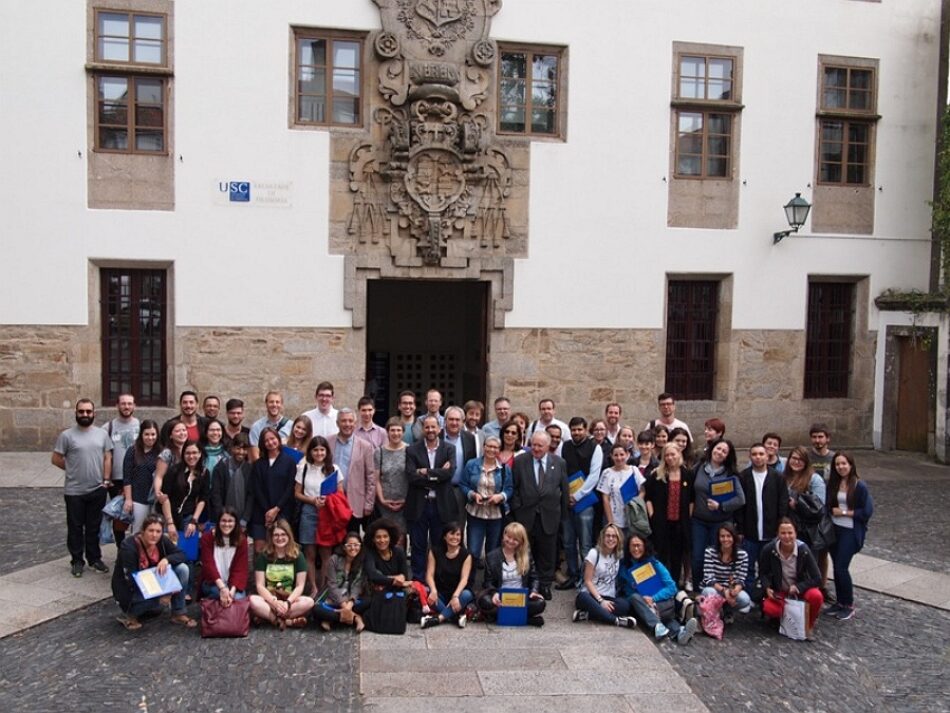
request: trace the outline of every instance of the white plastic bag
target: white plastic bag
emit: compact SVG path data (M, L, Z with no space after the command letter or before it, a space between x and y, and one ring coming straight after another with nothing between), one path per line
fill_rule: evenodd
M807 639L808 604L803 600L787 598L784 603L779 632L786 637L796 640L803 640Z

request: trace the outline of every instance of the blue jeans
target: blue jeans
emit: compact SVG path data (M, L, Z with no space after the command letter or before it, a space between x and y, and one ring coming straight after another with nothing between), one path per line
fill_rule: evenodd
M853 584L849 569L852 558L861 548L858 544L854 529L834 525L836 538L835 542L830 548L834 570L834 581L837 601L840 605L849 607L853 606L854 600Z
M171 596L171 611L173 615L183 614L185 610L185 597L190 585L189 569L187 564L175 564L172 568L182 587L180 591ZM144 599L137 586L133 585L133 595L127 615L137 618L146 612L162 610L160 598Z
M201 586L201 592L203 597L217 599L220 597L220 590L215 584L207 582L203 582ZM236 590L234 597L235 600L240 600L246 598L246 593L242 591Z
M448 605L448 601L440 595L437 601L437 605L443 618L448 621L456 618L459 614L464 613L466 607L474 601L474 595L468 589L464 589L459 595L459 599L461 606L458 614Z
M638 620L644 624L652 632L657 623L663 623L668 629L674 638L682 627L675 615L675 607L671 610L670 616L666 619L661 619L656 610L648 605L639 594L633 594L629 599L630 604Z
M575 608L587 612L591 620L598 621L610 624L615 624L618 616L627 616L630 611L630 603L626 600L622 598L618 598L604 597L605 601L611 601L614 605L614 613L610 612L593 597L585 586L577 595L575 602Z
M736 607L740 613L748 613L752 605L752 601L750 596L747 591L743 590L736 596ZM702 589L701 595L706 596L711 596L718 593L716 591L713 587L707 587ZM723 604L723 610L727 610L730 608L728 604Z
M693 517L691 521L691 545L692 549L691 556L692 580L693 587L698 590L703 578L704 556L705 547L716 546L718 529L724 523L718 522L708 523Z
M427 556L430 542L438 542L442 533L442 524L439 514L436 500L427 498L422 511L417 519L409 523L409 534L411 549L410 560L412 579L425 582Z
M476 563L481 560L483 547L486 554L499 547L504 519L502 518L492 520L479 518L468 515L468 541L469 549Z
M593 546L593 530L594 508L590 507L578 514L571 510L562 521L562 535L566 562L569 576L579 582L582 578L581 562Z

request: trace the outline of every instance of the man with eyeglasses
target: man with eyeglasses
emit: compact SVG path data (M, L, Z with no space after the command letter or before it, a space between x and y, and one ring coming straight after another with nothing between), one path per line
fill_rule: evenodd
M670 430L677 428L681 428L685 429L691 441L693 440L690 430L687 424L681 420L675 417L676 402L672 394L664 392L659 395L657 401L660 417L652 420L646 425L645 430L653 430L657 424L661 424L665 426Z
M101 574L110 571L103 561L99 541L99 530L108 489L111 485L113 442L105 430L94 426L95 406L91 400L83 398L77 401L75 408L76 425L60 434L56 441L51 458L52 465L65 471L64 493L67 521L67 545L71 558L71 572L74 577L81 577L84 569L84 556L90 567Z

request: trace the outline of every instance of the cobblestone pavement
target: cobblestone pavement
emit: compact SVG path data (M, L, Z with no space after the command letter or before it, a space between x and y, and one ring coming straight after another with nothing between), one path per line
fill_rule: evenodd
M874 501L875 511L870 523L863 554L943 573L950 573L950 549L945 544L950 538L950 479L942 480L870 481L868 485Z
M856 590L857 615L849 623L822 616L815 631L815 642L797 642L786 639L754 613L728 627L721 642L699 634L687 648L663 643L663 653L710 711L745 710L794 711L798 713L867 713L877 711L917 713L950 711L950 636L950 613L868 591Z
M0 488L0 544L0 576L67 555L65 505L61 488Z
M169 624L167 616L147 621L141 631L129 634L115 620L118 608L108 600L0 640L0 710L10 713L25 711L32 713L96 713L107 711L146 713L241 711L276 713L359 711L357 676L359 663L358 640L351 630L325 634L316 629L284 631L254 627L246 640L201 640L197 632Z

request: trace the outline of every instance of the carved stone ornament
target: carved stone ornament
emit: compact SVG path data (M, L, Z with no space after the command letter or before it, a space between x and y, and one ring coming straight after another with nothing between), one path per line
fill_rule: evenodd
M373 35L370 42L378 62L378 97L374 97L372 139L355 144L349 155L349 190L355 195L345 230L361 244L379 244L388 241L393 252L399 240L413 240L414 251L427 265L436 265L445 257L449 240L475 241L480 250L498 251L511 232L505 204L512 187L512 163L506 151L496 143L489 115L478 109L490 95L498 53L496 43L489 38L490 20L500 10L501 0L374 0L380 10L382 29Z

